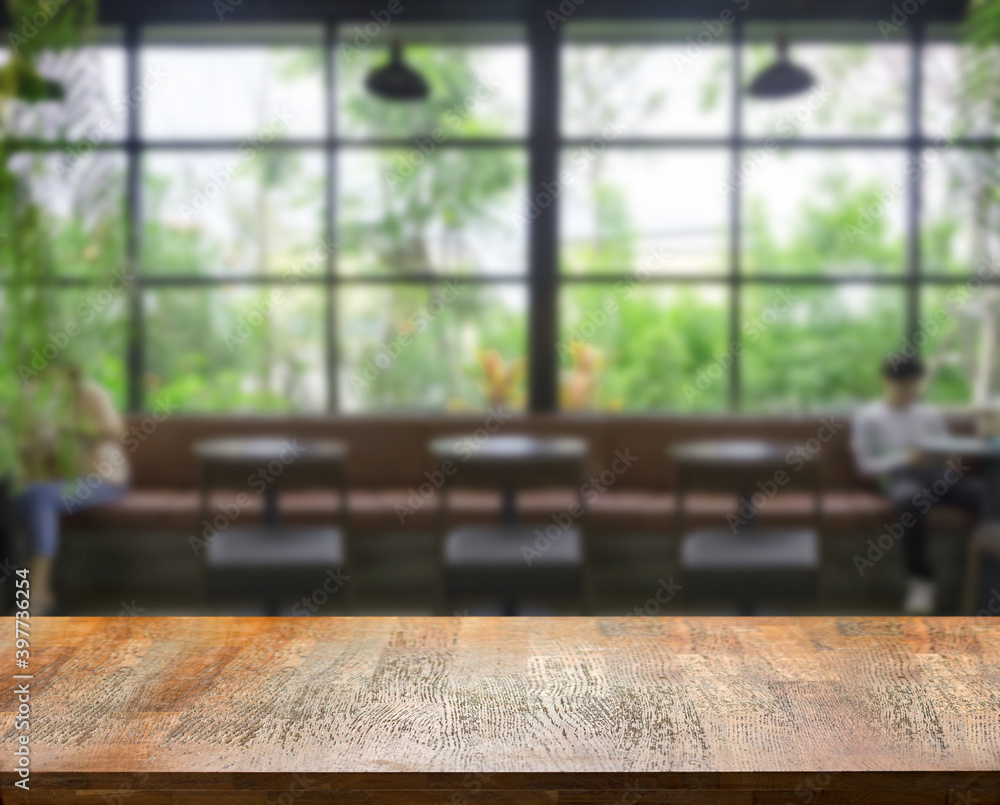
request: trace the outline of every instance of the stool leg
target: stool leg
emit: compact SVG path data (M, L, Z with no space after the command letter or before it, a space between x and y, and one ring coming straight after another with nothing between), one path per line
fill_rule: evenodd
M965 584L962 612L966 616L974 614L979 591L979 583L981 574L982 544L981 536L977 530L970 538L968 550L968 557L966 563Z
M579 583L581 594L581 601L582 615L587 616L592 615L594 610L593 603L593 597L592 580L588 569L588 565L585 563L581 566Z
M514 593L504 594L502 605L503 610L502 612L503 616L512 617L517 616L519 611L517 597Z
M818 600L824 612L829 612L831 608L830 579L827 570L833 565L826 560L826 542L820 533L819 540L819 565L816 575L816 584L818 591Z
M344 567L346 570L347 579L344 584L343 588L343 593L344 607L348 616L354 613L356 604L355 595L355 588L353 582L355 581L353 577L355 572L352 565L345 563Z
M449 582L447 571L442 562L442 566L438 575L435 597L436 598L435 605L437 609L437 614L444 616L457 616L457 598Z

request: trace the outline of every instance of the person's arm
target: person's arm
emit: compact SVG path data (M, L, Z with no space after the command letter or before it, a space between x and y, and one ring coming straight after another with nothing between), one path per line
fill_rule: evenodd
M910 463L907 451L902 450L885 453L880 450L877 435L877 425L868 417L860 415L855 418L853 423L851 445L857 467L860 473L866 477L875 478Z

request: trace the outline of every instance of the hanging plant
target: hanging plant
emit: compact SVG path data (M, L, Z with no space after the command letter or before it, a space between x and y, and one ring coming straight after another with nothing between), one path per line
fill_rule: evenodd
M20 371L34 351L44 344L52 314L56 274L44 212L31 198L26 179L12 170L12 161L20 149L17 140L21 132L10 130L15 116L7 114L7 105L61 101L66 95L65 86L42 75L37 62L42 53L61 51L79 46L97 19L97 0L6 0L11 26L8 40L13 56L0 70L0 279L3 283L3 294L0 300L0 477L36 475L42 468L21 466L23 443L35 429L42 413L60 416L55 410L65 405L64 386L57 389L41 382L31 389ZM58 466L44 468L49 474L61 474L74 464L75 445L55 444Z
M962 70L960 135L997 137L1000 132L1000 0L972 0L963 30L963 38L967 46ZM972 197L973 272L996 276L1000 268L1000 153L994 148L985 148L977 155L974 181L962 180L957 190ZM995 285L982 287L977 315L977 353L972 360L972 403L980 408L1000 404L1000 289Z
M96 0L6 0L11 27L8 37L10 47L16 53L30 59L45 51L60 51L74 48L80 45L84 34L93 29L97 20L98 4Z

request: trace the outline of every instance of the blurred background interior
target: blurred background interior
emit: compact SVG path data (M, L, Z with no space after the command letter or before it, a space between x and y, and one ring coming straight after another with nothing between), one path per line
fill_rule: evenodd
M51 576L51 612L82 615L271 614L897 614L911 573L897 505L857 466L855 413L884 394L880 370L888 355L923 356L927 402L943 411L954 443L921 446L999 494L995 410L1000 401L1000 193L1000 14L997 3L635 0L166 2L7 0L0 44L0 510L4 600L12 598L15 567ZM936 582L935 613L1000 611L997 519L938 504L928 514L927 554Z

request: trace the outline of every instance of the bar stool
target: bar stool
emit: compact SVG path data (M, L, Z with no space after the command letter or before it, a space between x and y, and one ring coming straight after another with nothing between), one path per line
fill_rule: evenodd
M679 560L684 596L712 595L737 598L742 616L755 614L757 601L762 598L809 598L820 588L822 511L818 456L794 471L785 458L792 446L745 440L697 442L666 448L677 464L677 492L676 533L680 541ZM751 511L732 513L729 528L713 527L700 528L684 533L687 493L691 490L740 493L740 500L751 501ZM796 489L806 489L812 493L812 524L799 527L759 527L756 522L756 507L752 506L755 494L763 496L762 506L779 494Z
M524 594L561 592L576 596L584 612L590 612L590 593L585 550L584 525L586 511L583 490L587 443L578 439L505 435L493 436L474 450L468 450L468 437L459 436L432 440L429 450L443 468L444 484L439 493L440 575L441 611L452 612L457 595L483 592L501 597L504 615L517 615L519 597ZM503 503L500 523L485 525L464 524L449 529L448 499L450 491L457 487L501 490ZM573 489L575 502L564 511L554 512L547 521L529 524L518 521L516 497L519 490L561 488Z
M982 573L983 558L988 556L1000 559L1000 523L992 521L981 524L975 531L970 538L966 568L965 587L963 598L963 614L969 616L975 613L980 597L980 584Z
M348 512L346 484L346 447L338 441L303 442L280 438L224 439L200 442L194 447L202 467L202 516L214 529L204 553L204 577L209 596L253 596L263 598L266 615L279 615L281 600L304 597L303 614L312 611L308 604L321 605L336 593L341 593L348 611L351 607L352 585L343 583L348 562L347 540ZM279 509L280 492L325 489L337 492L339 523L315 527L291 527L281 524ZM232 517L222 510L222 528L215 527L211 509L211 494L214 489L239 489L249 502L255 493L263 495L263 515L261 523L240 523L241 512L240 497L229 504Z

